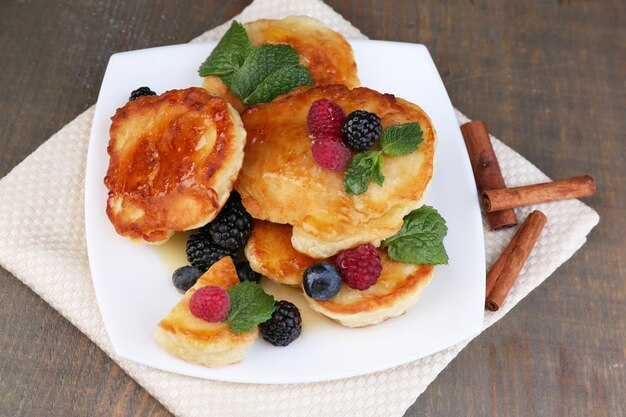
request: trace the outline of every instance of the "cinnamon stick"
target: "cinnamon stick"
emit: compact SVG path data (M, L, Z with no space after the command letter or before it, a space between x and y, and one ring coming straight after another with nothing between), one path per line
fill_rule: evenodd
M513 237L500 256L493 265L487 274L486 283L486 291L485 293L487 297L491 292L495 286L498 279L507 265L513 249L517 243L518 236L521 233L525 223L523 223L520 228L517 232Z
M590 196L595 193L596 186L593 177L586 175L557 181L530 185L518 187L484 190L482 194L483 206L487 212L493 212L545 202L577 198Z
M489 311L497 311L504 301L536 243L547 221L547 217L541 211L532 211L521 226L487 275L487 288L485 306Z
M477 187L480 192L486 190L506 188L497 159L490 140L485 122L481 121L472 121L462 125L461 129L469 156ZM507 209L505 210L488 212L487 215L488 222L492 230L514 226L518 223L517 218L513 209Z

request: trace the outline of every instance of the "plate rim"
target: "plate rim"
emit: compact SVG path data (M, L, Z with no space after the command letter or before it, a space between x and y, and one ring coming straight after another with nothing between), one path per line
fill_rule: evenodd
M364 365L351 372L328 373L295 379L291 378L281 378L280 374L268 379L241 378L236 375L212 376L200 375L204 370L221 368L206 368L201 365L194 367L192 372L182 372L176 369L176 360L182 360L172 355L173 360L165 365L157 365L139 360L132 354L128 354L124 348L117 344L110 330L110 324L107 319L108 315L104 313L105 307L102 298L102 291L96 290L99 286L98 281L95 276L99 273L93 268L91 239L94 233L89 231L93 225L88 220L93 210L89 206L89 196L93 194L94 182L90 180L94 174L91 165L92 155L95 151L92 143L96 134L93 121L90 132L85 172L84 210L85 232L89 268L98 306L105 328L113 349L120 357L139 364L177 374L182 375L217 381L257 384L276 384L320 382L360 376L393 368L427 357L461 343L466 343L482 331L481 325L469 332L464 339L455 338L454 342L450 343L446 342L446 347L434 349L418 355L405 355L386 362L382 365L378 364L370 366ZM217 41L208 42L167 45L115 53L109 59L102 81L94 113L94 122L101 117L98 104L104 91L105 81L111 76L109 70L114 63L125 56L144 52L151 53L162 50L189 47L212 46L216 45ZM420 49L424 52L431 70L442 87L446 98L446 107L450 107L456 120L455 109L451 102L450 97L427 47L423 44L380 40L347 39L350 44L389 44ZM477 218L479 223L476 239L480 238L481 255L480 264L485 265L484 231L482 225L480 207ZM475 183L472 180L472 186L478 203L478 195ZM465 155L466 168L471 168L468 155ZM459 125L455 124L455 128L460 132ZM481 318L481 324L484 317L484 309Z

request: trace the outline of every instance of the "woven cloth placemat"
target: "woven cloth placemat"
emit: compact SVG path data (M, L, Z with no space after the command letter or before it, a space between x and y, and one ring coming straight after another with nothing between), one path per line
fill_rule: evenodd
M88 266L84 221L84 177L87 148L94 108L93 106L60 130L0 181L0 264L31 288L99 346L132 377L174 414L181 417L212 416L228 417L257 416L401 416L434 379L467 344L469 340L412 363L368 375L320 383L273 385L259 385L217 382L167 373L122 359L113 350L98 308ZM583 245L589 232L599 221L597 213L581 202L573 200L538 205L517 210L521 220L535 207L544 212L549 220L539 242L501 309L485 315L484 328L488 327L507 313ZM280 18L289 15L309 15L322 21L348 38L366 38L359 31L320 0L257 0L235 18L243 22L260 18ZM546 181L547 177L523 157L496 139L491 138L507 184L513 186ZM490 232L483 220L487 263L489 267L516 230ZM219 39L228 26L228 22L200 36L194 42ZM467 122L467 118L458 112L459 123Z

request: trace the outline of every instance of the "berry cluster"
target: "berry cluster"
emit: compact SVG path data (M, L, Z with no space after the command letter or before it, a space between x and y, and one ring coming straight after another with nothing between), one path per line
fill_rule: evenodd
M187 259L191 265L179 268L174 272L172 279L174 286L180 290L186 291L194 285L199 277L215 263L224 257L228 256L235 259L240 249L244 247L252 232L252 218L242 205L240 196L233 190L229 199L216 218L210 223L204 226L188 238L186 246ZM243 261L236 265L237 273L241 281L253 281L259 283L260 275L251 269L248 262Z
M382 272L382 267L380 255L372 244L368 242L353 249L345 251L338 255L333 264L326 262L319 262L307 268L303 276L303 286L307 295L314 299L322 301L331 299L339 292L342 282L354 289L365 291L377 282Z
M307 119L308 132L313 141L312 148L313 159L322 167L333 172L341 172L345 170L352 156L350 150L357 151L363 151L372 147L382 135L382 126L380 118L376 114L361 110L357 110L351 113L346 117L342 108L332 100L324 98L314 101L310 107Z
M328 99L319 99L312 103L308 115L307 120L308 132L313 141L312 148L312 155L317 164L324 168L333 172L342 172L346 167L351 157L351 153L341 140L341 131L345 116L343 109L337 104Z
M247 243L252 231L252 218L242 205L240 196L234 191L225 205L214 220L201 228L194 234L189 237L186 248L187 258L191 265L202 272L207 271L214 263L227 256L235 258L239 250Z
M191 265L179 268L174 273L172 279L175 287L183 291L189 290L197 281L199 277L215 263L225 256L236 257L238 251L245 246L252 232L252 218L242 205L240 196L234 190L228 201L215 219L190 236L186 244L187 259ZM286 346L299 337L302 326L302 320L298 307L287 301L277 301L275 310L270 319L260 325L261 334L264 339L275 346ZM231 303L228 292L218 286L206 286L195 291L190 299L189 308L193 315L208 322L215 323L227 319ZM252 270L247 260L236 264L237 274L241 282L250 281L259 283L262 275Z

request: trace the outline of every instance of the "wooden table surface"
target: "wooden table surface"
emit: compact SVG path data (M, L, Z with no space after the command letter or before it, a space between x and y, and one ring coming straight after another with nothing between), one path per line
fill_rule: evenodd
M626 287L624 221L626 208L624 180L626 113L626 3L620 0L608 1L545 0L529 1L443 0L393 1L332 1L328 2L372 39L426 43L439 69L454 104L472 118L487 120L491 131L555 179L590 173L597 179L598 193L585 201L599 212L602 220L589 237L586 245L502 320L471 342L406 413L406 416L624 416L626 400ZM0 9L0 178L55 132L95 102L109 55L115 52L185 42L240 12L249 1L115 1L1 0ZM4 269L0 274L0 416L169 416L168 412L88 339L34 293Z

